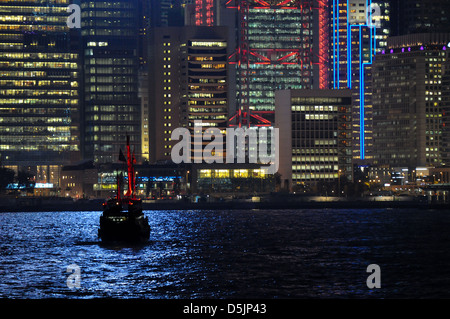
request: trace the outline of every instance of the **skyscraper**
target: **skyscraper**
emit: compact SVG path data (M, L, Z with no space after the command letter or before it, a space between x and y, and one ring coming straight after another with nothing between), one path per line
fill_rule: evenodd
M236 10L238 17L238 47L236 51L230 58L231 63L236 65L237 73L236 77L238 92L238 111L231 119L230 124L239 126L258 125L270 126L274 121L275 97L275 90L292 89L310 89L314 87L319 87L319 78L314 79L314 74L313 69L317 67L314 63L315 57L319 55L319 46L313 43L319 43L317 35L313 32L315 15L313 1L297 0L283 1L279 0L267 1L245 1L236 0L227 2L227 10Z
M445 62L443 62L442 88L442 136L440 145L441 151L442 164L448 167L450 166L450 48L447 43L447 53L445 58Z
M150 2L150 23L151 27L163 27L168 26L169 22L169 12L172 5L173 0L149 0Z
M113 2L99 0L81 1L82 15L82 42L84 65L84 91L83 110L84 124L82 128L83 138L83 152L84 158L93 159L97 163L105 163L116 162L119 150L126 140L126 135L130 135L130 141L134 148L136 156L141 154L141 119L140 101L138 95L138 71L140 63L139 56L139 37L141 22L139 0L120 0Z
M417 33L441 33L450 32L450 2L446 0L391 0L392 14L392 34L396 36Z
M187 109L187 124L193 133L196 131L203 133L207 128L216 128L220 130L223 135L226 131L228 116L228 102L229 98L228 93L228 60L227 33L225 28L213 27L205 28L200 27L197 34L188 39L181 52L184 57L184 65L186 68L186 83L188 85L181 90L184 91L182 106ZM198 154L194 154L194 160L200 161L203 157L202 152ZM218 145L223 151L225 148L223 142L222 145ZM199 121L202 121L201 127L198 127ZM196 148L203 151L203 146ZM224 156L223 152L217 156Z
M443 66L446 62L447 45L450 41L450 34L412 34L403 36L388 38L388 48L377 56L374 65L373 101L374 115L374 144L375 154L374 163L380 165L389 165L393 167L408 167L414 169L419 166L437 166L443 164L442 153L442 143L445 142L443 132L443 112L445 105L443 99Z
M79 84L80 72L76 30L69 29L66 23L68 15L67 8L70 0L52 1L19 1L5 0L0 3L0 151L2 164L15 168L26 167L36 176L36 181L57 183L60 166L79 159Z
M390 7L388 1L345 0L332 0L330 18L331 42L330 46L331 56L330 62L332 89L352 89L353 95L353 158L361 163L372 160L371 149L373 144L372 135L372 90L371 85L372 75L371 71L374 56L386 46L386 39L389 35Z
M173 27L167 27L163 28L154 28L151 30L149 43L150 47L149 64L149 132L150 162L170 160L171 147L175 144L170 139L173 130L180 126L181 108L181 93L180 88L181 84L180 55L180 51L179 28Z
M228 88L228 69L227 58L229 54L229 49L227 41L228 36L227 27L203 27L187 26L183 27L155 28L151 35L150 48L150 79L149 110L150 162L171 160L171 148L177 141L171 141L172 131L178 127L190 128L193 133L197 121L202 121L204 126L199 129L203 130L207 127L215 127L224 132L227 126L229 93Z
M170 26L177 27L185 25L185 16L184 16L186 5L190 4L194 0L140 0L150 5L149 15L150 19L150 26L154 28L159 27L165 27Z

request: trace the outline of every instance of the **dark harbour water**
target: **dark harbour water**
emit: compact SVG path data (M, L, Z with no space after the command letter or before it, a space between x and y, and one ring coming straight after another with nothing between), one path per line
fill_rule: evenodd
M450 211L375 209L343 210L324 209L320 210L198 211L146 211L152 228L151 239L147 244L139 246L105 246L98 241L97 234L100 212L68 212L0 213L0 297L36 299L45 298L97 298L101 297L126 298L450 298ZM381 269L381 288L369 289L365 282L370 274L365 271L369 264L378 264ZM80 288L68 288L67 279L70 274L66 269L71 264L79 265L81 273Z

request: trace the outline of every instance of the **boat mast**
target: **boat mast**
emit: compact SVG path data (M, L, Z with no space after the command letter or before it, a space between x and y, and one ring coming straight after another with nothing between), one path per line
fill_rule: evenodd
M127 136L127 156L128 176L128 190L126 194L127 197L131 197L135 200L135 181L134 160L134 156L131 155L130 143L130 139L128 135Z
M117 173L117 199L120 203L121 201L121 187L122 173Z

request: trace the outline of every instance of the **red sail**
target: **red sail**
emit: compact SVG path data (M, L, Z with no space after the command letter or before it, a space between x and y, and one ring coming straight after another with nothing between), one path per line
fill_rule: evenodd
M132 158L133 174L133 198L135 198L136 192L136 179L134 165L135 163L136 165L135 152L133 148Z

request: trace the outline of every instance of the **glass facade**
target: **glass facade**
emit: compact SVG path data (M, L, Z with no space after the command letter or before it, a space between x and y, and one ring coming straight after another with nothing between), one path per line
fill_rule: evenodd
M311 8L295 9L263 9L251 8L248 14L248 32L247 36L248 46L254 52L250 54L251 64L241 65L242 68L249 68L247 74L248 96L249 110L254 111L274 111L275 105L275 90L292 89L303 89L312 88L312 61L309 57L312 46L312 29L313 17Z
M285 1L278 0L270 1L235 1L227 1L227 8L238 10L237 50L230 58L231 63L236 64L237 112L230 120L230 125L245 126L269 126L274 123L275 97L275 90L300 89L310 89L314 86L318 88L320 83L317 71L313 72L315 58L319 55L319 35L314 33L315 23L317 16L312 1L293 0ZM313 81L313 73L317 73L316 81Z
M138 39L141 21L139 17L139 0L110 1L81 1L82 17L82 43L84 59L84 98L83 113L84 117L83 138L83 146L84 158L92 159L97 163L108 163L117 161L120 147L124 145L127 133L130 137L130 141L135 150L136 157L141 155L141 106L139 98L138 72L139 66L139 50Z
M447 0L397 0L392 2L392 13L393 18L396 22L392 29L395 36L410 34L425 33L439 33L450 32L450 22L449 18L450 12L450 2Z
M55 0L41 1L35 0L13 1L0 1L0 145L1 163L10 166L40 166L53 168L79 159L79 112L80 62L77 47L77 32L66 25L68 0Z

